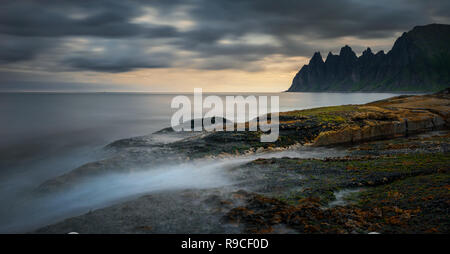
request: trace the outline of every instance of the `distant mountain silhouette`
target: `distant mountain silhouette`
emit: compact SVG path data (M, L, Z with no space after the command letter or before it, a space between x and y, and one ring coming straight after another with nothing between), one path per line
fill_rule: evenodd
M369 47L358 58L349 45L341 48L339 55L334 55L330 52L324 62L320 52L315 52L308 65L304 65L294 78L288 92L319 91L438 91L450 86L450 25L432 24L424 26L417 26L397 39L392 49L386 54L382 51L374 54Z

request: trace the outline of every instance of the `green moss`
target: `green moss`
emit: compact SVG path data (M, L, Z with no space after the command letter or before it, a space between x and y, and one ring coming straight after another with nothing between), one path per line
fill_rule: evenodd
M288 116L302 118L309 118L318 121L319 126L321 124L333 123L338 124L346 123L351 121L350 117L351 113L356 112L366 111L355 105L344 105L340 106L336 106L316 108L296 111L286 112L282 114Z
M307 198L317 198L322 205L326 205L331 201L335 200L334 192L344 189L384 186L400 180L421 175L429 175L448 171L450 163L450 153L442 153L428 154L404 154L391 157L385 157L362 160L328 160L285 158L260 159L249 164L254 167L260 167L274 171L275 175L283 176L284 185L280 186L275 197L294 205L298 201ZM289 185L285 183L290 181L288 176L295 180L295 174L302 175L301 179L292 182L296 184ZM351 195L350 199L358 199Z
M365 161L350 161L346 163L348 168L352 168L359 171L363 173L366 172L376 171L383 172L399 172L403 173L405 172L437 170L440 168L447 168L450 163L450 153L436 153L434 154L406 154L400 155L393 157L383 158L375 160Z
M355 105L343 105L339 106L321 107L312 109L300 110L287 112L281 113L283 114L291 116L309 116L318 114L329 113L343 112L356 111L360 111L359 107Z
M446 197L446 199L450 198L450 174L438 174L415 176L391 183L393 184L379 186L357 194L356 197L359 198L358 204L362 206L375 205L400 205L404 208L411 208L414 202L419 202L439 197Z

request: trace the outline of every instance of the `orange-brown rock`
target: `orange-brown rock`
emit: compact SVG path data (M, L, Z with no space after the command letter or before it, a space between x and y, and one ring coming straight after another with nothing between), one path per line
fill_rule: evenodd
M432 95L412 96L400 96L359 106L354 106L355 108L347 114L347 119L341 124L332 130L324 131L319 133L312 143L316 146L322 146L346 143L355 143L370 140L390 138L398 136L402 136L431 130L447 128L450 126L450 98L448 94L436 94Z

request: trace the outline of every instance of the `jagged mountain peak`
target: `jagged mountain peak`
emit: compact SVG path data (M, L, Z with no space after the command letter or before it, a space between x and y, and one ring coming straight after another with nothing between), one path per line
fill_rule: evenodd
M340 53L336 56L329 52L324 65L320 52L316 52L310 62L310 66L301 69L294 78L291 86L288 91L437 91L450 86L450 25L432 24L424 26L416 26L413 30L403 33L395 42L391 50L386 55L383 50L379 51L374 55L370 47L363 51L361 56L358 58L350 46L346 45L340 49Z
M319 65L324 63L323 60L323 59L320 52L315 52L309 63L309 65Z
M314 53L313 58L314 60L314 58L318 58L322 59L321 53L318 51Z
M340 56L336 55L335 55L331 52L329 52L325 61L326 64L330 64L328 63L335 61L335 59L336 59Z
M348 55L353 55L357 56L356 55L350 46L346 45L345 46L341 48L339 55L343 56Z
M369 47L365 50L364 50L362 54L363 56L368 55L373 55L373 53L370 47Z

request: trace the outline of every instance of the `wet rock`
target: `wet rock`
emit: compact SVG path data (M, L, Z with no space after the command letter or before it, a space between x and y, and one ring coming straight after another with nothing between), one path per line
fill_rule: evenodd
M88 163L63 175L48 181L41 185L40 190L49 191L68 185L72 185L84 177L94 176L114 172L124 173L142 168L149 168L169 162L173 163L208 158L230 158L253 153L274 152L292 148L299 145L327 146L345 144L353 144L372 140L385 139L449 127L450 98L440 95L410 96L402 96L363 105L349 105L285 112L280 113L280 131L278 140L273 143L260 143L261 132L240 131L188 132L175 133L167 130L146 136L115 141L107 147L112 148L116 151L111 157L99 162Z

